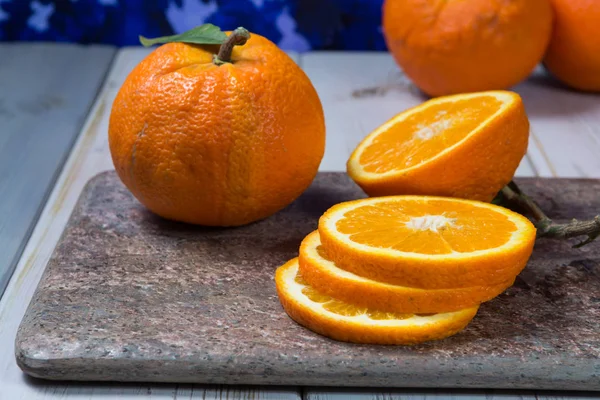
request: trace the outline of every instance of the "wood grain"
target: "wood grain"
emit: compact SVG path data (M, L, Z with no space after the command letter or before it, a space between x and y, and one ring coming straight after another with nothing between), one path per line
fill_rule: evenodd
M534 393L511 393L504 397L500 391L463 391L441 390L390 390L368 391L364 390L358 391L341 391L337 389L326 389L314 388L306 391L305 400L409 400L436 400L441 399L464 400L490 400L504 398L504 399L537 400Z
M345 389L345 390L325 388L306 388L304 399L307 400L437 400L441 399L464 400L590 400L600 398L598 394L584 392L575 394L567 392L550 392L516 391L488 390L483 391L465 390L404 390L400 389L390 390L365 390Z
M600 178L600 98L597 94L581 93L565 88L546 74L540 66L534 73L528 81L513 88L523 97L532 125L532 139L536 148L530 153L533 163L541 176L580 177Z
M128 399L140 397L146 399L207 400L301 400L301 390L293 391L285 388L273 387L254 387L242 386L236 387L217 385L185 385L137 384L72 383L68 384L47 383L29 379L26 384L33 386L33 390L28 392L21 397L10 397L13 393L0 392L0 399L21 400L105 400Z
M99 46L91 48L73 45L57 44L42 45L36 44L0 44L0 157L0 241L2 249L0 253L0 297L5 288L34 225L60 170L103 81L115 51L112 47Z

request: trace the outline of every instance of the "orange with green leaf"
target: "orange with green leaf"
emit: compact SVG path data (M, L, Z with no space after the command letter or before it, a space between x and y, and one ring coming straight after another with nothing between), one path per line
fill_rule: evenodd
M138 200L153 212L165 218L196 224L216 226L234 226L246 224L269 216L291 203L309 186L316 174L324 152L325 130L323 111L318 95L306 75L290 57L269 40L240 28L227 33L212 25L204 25L183 34L157 39L140 38L145 45L162 44L133 69L118 92L110 114L109 141L111 154L118 176Z

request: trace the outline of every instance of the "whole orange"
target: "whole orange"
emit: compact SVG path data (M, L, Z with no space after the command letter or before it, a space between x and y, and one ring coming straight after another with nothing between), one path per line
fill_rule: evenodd
M576 89L584 91L600 91L600 0L551 0L555 13L555 23L552 38L544 62L547 69L556 77L564 83Z
M430 96L437 96L461 93L509 88L527 77L542 58L549 42L552 26L552 10L548 0L385 0L383 8L383 29L388 48L396 61L415 85Z
M216 63L214 58L219 46L170 43L158 47L133 69L118 92L111 111L109 129L110 150L117 173L125 185L142 204L155 213L168 219L209 226L238 226L262 219L273 214L291 203L310 185L316 174L324 152L325 130L323 110L317 93L306 75L288 55L266 38L253 34L244 45L233 48L229 62Z

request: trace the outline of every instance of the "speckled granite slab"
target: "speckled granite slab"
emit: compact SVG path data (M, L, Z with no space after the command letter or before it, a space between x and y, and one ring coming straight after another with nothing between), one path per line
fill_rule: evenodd
M134 200L112 172L99 175L88 184L57 247L21 325L16 341L16 359L26 374L49 379L352 386L498 388L520 388L600 390L600 244L596 243L579 250L571 249L568 243L539 239L531 263L507 292L483 306L468 328L450 339L411 347L363 346L332 341L302 328L286 316L277 299L273 279L274 268L296 255L301 239L314 228L321 213L334 203L363 196L344 174L320 174L311 188L290 207L263 222L236 229L207 229L169 222L155 217ZM587 217L600 210L600 180L519 180L553 218Z

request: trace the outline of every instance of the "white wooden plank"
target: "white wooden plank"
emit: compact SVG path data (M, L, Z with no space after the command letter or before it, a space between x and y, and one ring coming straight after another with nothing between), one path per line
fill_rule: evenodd
M398 68L389 55L381 53L357 53L315 52L302 55L301 65L311 80L319 95L324 109L327 131L326 152L320 168L329 171L345 171L346 161L353 150L366 135L393 116L407 108L421 103L424 99L400 72ZM374 88L383 88L380 90L370 90Z
M0 241L2 248L0 255L0 297L5 288L46 199L103 81L115 51L112 47L104 46L87 47L67 44L41 44L6 43L0 45L0 191Z
M515 173L515 177L534 177L539 175L532 162L530 154L534 147L530 144L528 147L528 152L523 159L517 169Z
M240 400L301 400L301 394L300 390L292 394L289 389L276 387L250 387L246 386L238 387L233 387L224 385L217 388L208 388L204 390L195 385L192 399L217 399ZM187 398L179 394L183 398Z
M541 176L556 177L581 177L600 178L600 97L594 94L580 93L566 89L558 85L547 76L540 66L530 79L514 88L523 97L531 123L533 140L538 147L530 153L535 167L539 172Z
M496 392L491 390L485 391L467 391L445 390L441 389L437 390L417 390L411 389L401 390L369 389L371 390L349 388L341 390L337 389L328 389L313 388L305 390L305 399L308 400L436 400L441 399L464 400L537 400L534 393L528 393L524 392L511 394L502 392Z
M528 156L531 161L531 165L536 172L536 176L545 177L560 177L551 162L547 153L543 147L533 127L532 126L530 133L530 145L528 149Z
M581 393L549 392L541 392L536 395L537 400L596 400L600 397L600 393L593 393L585 392Z
M347 388L343 389L323 388L305 388L304 400L436 400L441 399L464 400L590 400L600 398L600 394L592 393L550 392L519 391L489 390L452 390L436 389L432 390L396 389L392 390L380 389L365 389Z
M348 157L361 140L373 130L398 113L421 103L427 99L408 79L400 70L388 53L334 52L314 52L302 55L301 65L313 83L321 99L325 113L327 133L326 153L321 165L321 170L334 171L345 171ZM517 171L517 176L535 176L536 174L528 157L526 157Z
M127 399L140 397L158 399L171 399L179 397L176 385L95 385L47 382L27 378L16 365L13 346L17 328L42 274L48 260L59 238L71 212L86 182L97 173L113 168L108 148L107 132L110 109L115 95L127 74L150 50L140 48L127 48L120 51L99 96L90 113L79 137L52 192L19 262L16 271L7 288L5 296L0 300L0 400L33 399ZM194 386L194 398L204 398L208 399L227 398L224 393L232 399L245 399L252 394L253 398L297 400L300 392L295 388L254 388L250 390L217 389L210 387Z

